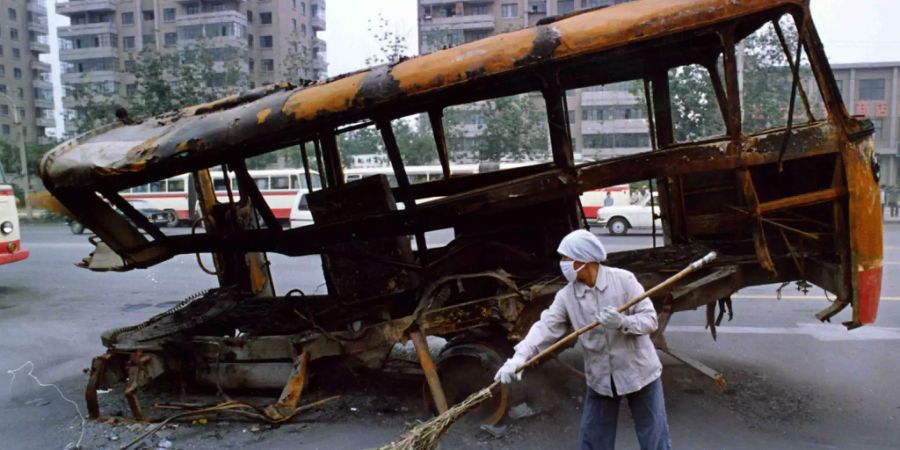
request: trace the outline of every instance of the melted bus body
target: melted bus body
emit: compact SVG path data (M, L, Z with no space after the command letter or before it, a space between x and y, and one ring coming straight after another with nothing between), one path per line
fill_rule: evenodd
M662 324L653 337L659 347L670 314L703 308L714 331L716 309L730 306L730 295L745 286L796 281L818 285L835 296L816 316L824 321L844 311L847 328L875 322L881 289L882 229L871 122L847 114L805 0L642 0L544 20L537 25L304 87L273 85L136 123L112 125L59 146L46 155L40 168L46 187L102 240L82 265L88 269L117 271L149 267L181 254L211 253L220 286L144 323L107 332L102 338L110 353L96 359L87 391L91 415L98 415L96 391L116 381L139 380L143 384L174 370L192 369L179 377L226 388L271 385L275 366L287 381L335 357L350 366L387 370L391 346L426 334L450 340L434 365L422 363L429 380L477 376L454 373L472 362L490 375L562 287L555 248L563 235L588 225L578 199L583 192L643 181L659 194L659 246L609 254L609 264L633 271L644 286L654 285L689 262L714 249L721 257L665 294L652 297ZM551 155L542 163L455 177L448 152L447 115L453 108L520 95L542 115ZM573 91L629 81L641 87L651 150L575 164L566 104ZM306 196L312 224L284 229L247 169L244 159L297 144L315 165L323 188ZM203 234L169 236L140 218L117 193L126 188L193 172L205 227ZM760 32L779 37L783 51L782 79L770 74L760 84L778 106L769 109L744 90L737 53L756 48L740 43ZM348 180L343 167L339 135L374 125L391 164L395 186L384 175ZM276 291L268 270L267 251L291 256L320 255L327 292ZM430 126L441 178L412 184L396 129L415 115ZM720 129L697 137L695 123L684 123L672 83L685 74L697 74L709 89L697 108ZM226 165L241 189L224 202L217 195L208 169ZM426 232L452 228L453 240L445 245L430 245ZM468 393L445 383L450 403ZM222 337L237 329L245 333L240 340ZM112 211L109 203L118 206L131 221ZM224 348L236 358L220 361ZM502 417L504 395L495 404ZM129 390L134 406L137 384Z

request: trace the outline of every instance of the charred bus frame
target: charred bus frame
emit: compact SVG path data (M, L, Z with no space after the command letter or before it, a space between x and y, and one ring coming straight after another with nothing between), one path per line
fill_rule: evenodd
M847 114L804 0L643 0L547 20L536 26L304 87L271 86L165 115L103 128L61 145L46 155L40 168L46 187L101 240L83 265L94 270L125 270L152 266L179 254L212 253L221 288L204 293L144 323L103 334L109 353L94 360L87 396L92 418L100 415L95 389L125 380L134 416L144 417L137 398L138 388L167 373L228 387L260 387L287 383L278 407L295 406L310 368L331 357L367 368L384 369L392 345L412 339L436 409L467 393L453 391L454 371L476 360L488 374L552 299L561 282L556 275L555 245L565 233L586 225L577 203L580 192L633 181L657 180L665 246L610 254L610 264L631 269L645 286L654 284L686 262L713 249L722 255L718 262L654 301L662 321L654 342L664 348L664 326L672 312L703 307L714 331L716 305L730 304L730 295L743 286L798 280L809 281L833 293L837 299L816 316L825 321L851 304L850 328L874 322L880 293L882 233L871 123ZM540 92L546 107L553 162L491 173L452 178L442 116L446 107L527 92ZM653 151L579 165L574 164L565 90L625 80L641 80L646 94ZM776 27L793 76L786 126L752 133L744 131L735 44L767 23ZM308 196L316 224L288 231L281 228L248 175L244 159L299 143L308 170L313 151L325 188ZM206 233L181 236L165 236L116 193L123 188L193 171ZM726 131L725 136L696 142L675 143L668 70L690 64L706 67ZM392 189L383 177L344 183L337 134L372 124L378 127L399 184ZM428 114L445 179L410 185L390 122L414 113ZM276 294L264 252L322 256L328 295ZM217 204L207 169L218 166L235 173L240 187L228 203ZM815 118L799 75L800 53L806 54L827 115ZM456 238L446 247L429 248L425 231L452 228ZM426 335L444 336L450 340L436 363L423 347ZM784 14L794 19L798 33L797 48L790 48L777 24ZM798 95L810 122L792 123ZM489 420L503 417L505 392ZM272 379L271 362L282 364L281 378ZM236 327L247 335L221 338ZM131 222L113 211L110 204L124 212Z

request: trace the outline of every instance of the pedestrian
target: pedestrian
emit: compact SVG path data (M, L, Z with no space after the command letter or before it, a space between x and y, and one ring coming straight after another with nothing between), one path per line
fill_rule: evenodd
M898 196L900 196L900 193L895 186L891 191L889 198L890 217L894 218L898 216L898 213L900 209L900 204L898 204Z
M881 185L880 192L880 198L882 211L882 215L884 212L886 201L886 193L884 187L884 185Z
M576 230L564 237L558 248L561 271L569 283L557 292L554 300L515 348L515 353L497 372L495 379L504 383L521 380L521 372L516 373L516 368L563 336L569 328L578 329L597 320L600 326L580 336L579 340L584 351L584 365L587 385L579 440L581 450L614 449L618 412L622 397L627 398L641 449L671 449L670 439L661 380L662 366L649 335L657 329L657 316L651 300L645 299L624 313L615 310L645 291L630 271L601 265L606 259L605 248L596 236L586 230Z
M614 206L614 200L610 191L607 191L606 197L604 200L604 207Z
M642 197L642 196L639 190L635 189L635 190L631 191L630 198L630 204L634 205L639 204Z
M642 203L646 202L649 198L650 197L650 193L648 187L645 185L642 186L641 197L641 203Z

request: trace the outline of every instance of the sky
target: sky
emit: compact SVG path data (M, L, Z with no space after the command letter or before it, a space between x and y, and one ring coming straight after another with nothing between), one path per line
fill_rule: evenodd
M900 0L811 0L813 18L830 61L834 63L877 62L900 61L900 28L894 19L900 16ZM327 60L329 64L329 75L336 75L364 68L364 59L377 52L377 44L371 39L368 29L371 21L377 20L379 13L391 22L391 31L407 37L410 47L410 55L417 52L417 0L328 0L326 12L326 30L319 35L327 42ZM42 58L54 65L54 78L59 81L58 53L54 27L68 25L68 19L54 14L50 21L51 31L51 54ZM57 127L61 132L61 91L57 85ZM48 7L53 9L54 0L48 0Z

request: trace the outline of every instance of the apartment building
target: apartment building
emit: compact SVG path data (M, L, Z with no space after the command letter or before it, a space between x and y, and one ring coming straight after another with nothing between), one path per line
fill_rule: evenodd
M833 64L832 68L844 101L848 110L852 114L867 116L873 123L875 127L874 139L877 158L881 168L881 184L898 187L898 165L898 154L900 154L900 113L898 109L900 98L900 62L880 63Z
M317 36L319 32L325 30L325 0L70 0L57 2L57 13L70 17L70 25L58 29L63 86L69 88L88 82L99 92L120 96L134 95L137 90L137 75L129 72L130 59L148 47L163 52L178 52L204 41L216 62L216 67L224 69L225 61L239 60L239 69L246 74L251 87L263 85L284 80L313 79L323 78L327 73L326 42ZM63 101L68 115L77 114L78 101L68 96ZM298 69L296 74L287 73L293 68ZM73 131L70 123L66 131Z
M540 20L546 17L626 2L630 0L419 0L418 20L420 53L426 53L480 39L493 35L535 25ZM645 151L650 148L648 126L639 98L631 93L633 85L630 81L569 91L567 99L575 153L589 160L606 158ZM473 146L478 137L479 123L482 119L476 114L465 114L463 127L464 141L463 150Z
M55 127L53 115L54 111L53 90L50 64L40 60L40 56L50 52L48 41L48 21L45 0L5 0L0 3L0 139L18 146L24 124L25 141L29 143L47 142L46 131Z

